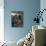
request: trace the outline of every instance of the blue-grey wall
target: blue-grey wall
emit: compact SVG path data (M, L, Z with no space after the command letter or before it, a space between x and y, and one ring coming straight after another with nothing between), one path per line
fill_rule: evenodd
M43 16L43 23L41 20L40 25L41 25L46 27L46 10L43 12L42 18ZM46 0L41 0L40 3L40 10L43 11L41 10L46 9L46 4Z
M21 38L25 36L31 29L32 27L32 21L35 16L36 18L36 16L35 12L39 10L37 9L40 9L40 0L5 0L4 3L5 1L4 6L5 4L4 11L4 32L5 38L4 36L5 40L10 41L17 41ZM24 11L24 27L19 28L21 27L16 28L18 27L16 27L12 28L14 27L11 27L11 11Z

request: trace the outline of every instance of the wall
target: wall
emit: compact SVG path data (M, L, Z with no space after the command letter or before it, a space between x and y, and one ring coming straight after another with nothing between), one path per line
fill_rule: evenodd
M3 4L5 5L4 10L4 32L5 40L10 41L17 41L21 38L25 36L30 30L31 32L32 25L32 21L35 16L36 18L36 16L35 12L39 11L40 7L40 0L4 0L5 3ZM11 27L11 11L24 11L24 27L20 27L22 28L19 27L20 28L15 27L13 27L15 28Z
M4 41L4 8L1 8L0 6L0 42Z
M44 11L42 16L44 20L43 19L43 23L41 20L40 26L41 25L46 27L46 19L45 21L46 17L46 11ZM40 3L40 7L41 11L44 9L46 9L46 0L41 0Z
M4 7L3 9L4 4L3 1L5 0L0 0L0 42L3 42L4 40Z

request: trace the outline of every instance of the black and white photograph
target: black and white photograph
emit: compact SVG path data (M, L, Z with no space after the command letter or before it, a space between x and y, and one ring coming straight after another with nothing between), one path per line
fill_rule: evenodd
M11 19L12 27L23 27L23 18L24 14L23 11L12 11L11 15Z

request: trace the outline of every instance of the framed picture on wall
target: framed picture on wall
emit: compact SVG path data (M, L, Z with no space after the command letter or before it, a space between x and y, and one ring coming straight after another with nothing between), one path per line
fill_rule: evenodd
M11 23L12 27L23 27L23 25L24 13L23 11L12 11L11 14Z

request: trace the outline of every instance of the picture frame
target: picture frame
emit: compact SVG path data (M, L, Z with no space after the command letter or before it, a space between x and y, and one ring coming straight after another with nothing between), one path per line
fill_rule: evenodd
M11 21L12 27L23 27L23 23L24 17L24 12L22 11L12 11L11 14Z

